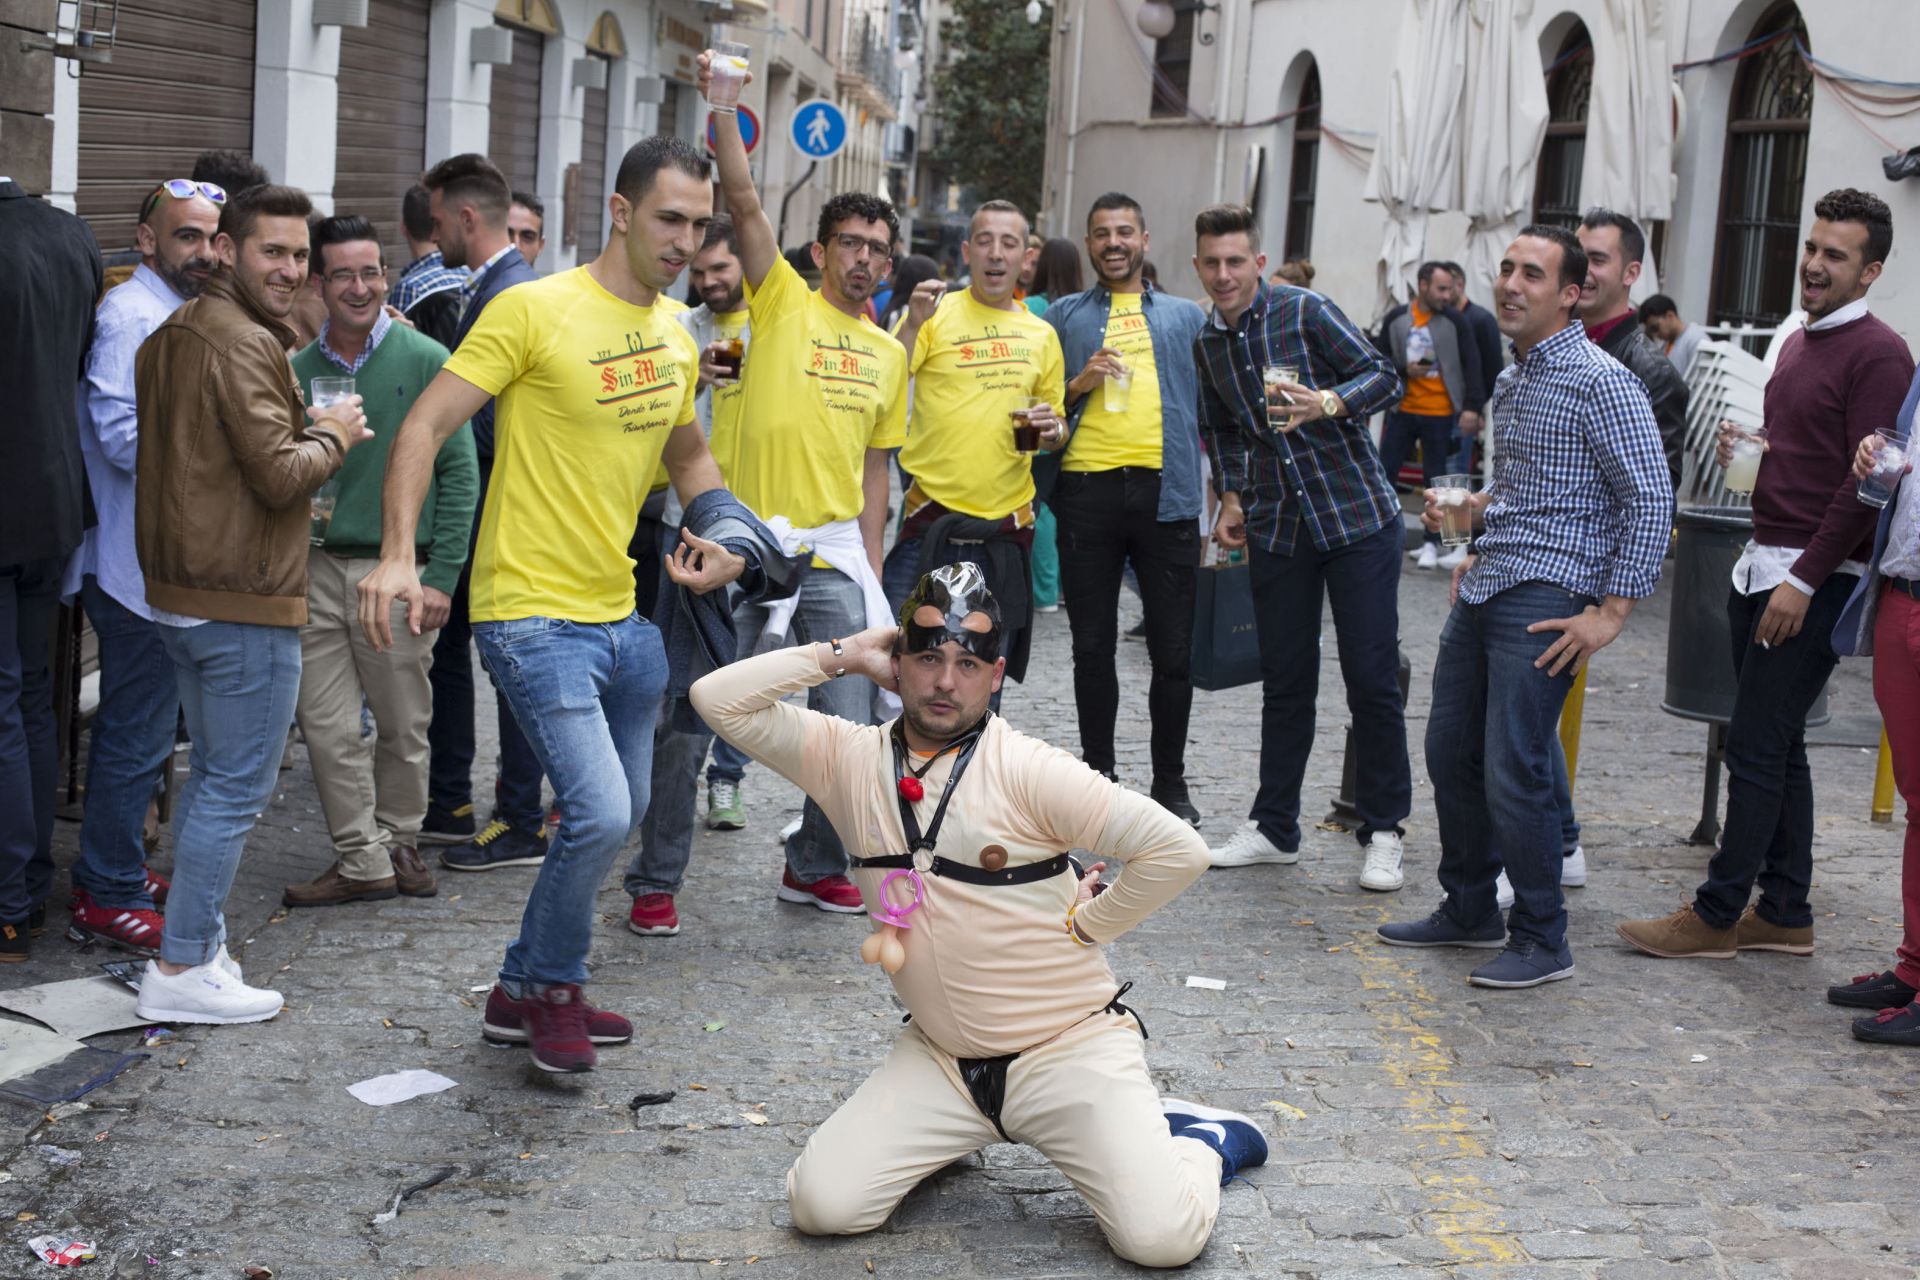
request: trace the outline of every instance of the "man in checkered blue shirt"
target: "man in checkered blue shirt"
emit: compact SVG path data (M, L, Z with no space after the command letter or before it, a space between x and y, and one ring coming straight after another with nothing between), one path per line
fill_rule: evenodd
M1496 318L1517 359L1499 378L1489 409L1498 452L1493 486L1471 500L1475 524L1485 524L1474 555L1455 571L1455 602L1441 635L1425 749L1440 831L1442 905L1426 920L1381 926L1380 938L1394 945L1501 949L1501 956L1471 973L1475 986L1527 988L1573 975L1560 882L1561 824L1553 788L1551 747L1565 696L1581 666L1618 635L1636 600L1653 593L1671 525L1672 491L1658 428L1643 383L1590 341L1572 315L1588 272L1585 256L1571 231L1531 225L1508 248L1498 271ZM1496 903L1495 877L1504 862L1516 900L1504 923ZM1430 489L1424 521L1437 529L1440 506Z

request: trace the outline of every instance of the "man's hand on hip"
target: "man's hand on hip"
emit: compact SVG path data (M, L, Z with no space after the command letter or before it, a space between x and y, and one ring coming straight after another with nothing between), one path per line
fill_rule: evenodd
M1526 630L1531 634L1552 630L1562 632L1561 636L1535 662L1535 668L1548 667L1548 675L1577 674L1593 654L1616 638L1624 624L1624 616L1601 606L1590 606L1574 617L1545 620L1529 625Z

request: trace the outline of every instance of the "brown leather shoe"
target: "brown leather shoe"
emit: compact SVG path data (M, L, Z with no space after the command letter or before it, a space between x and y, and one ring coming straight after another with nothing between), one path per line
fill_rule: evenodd
M395 846L389 849L399 893L405 896L420 897L430 897L437 895L437 882L435 876L424 863L415 847L409 846Z
M1755 908L1750 906L1735 925L1736 947L1740 950L1760 950L1781 952L1803 957L1811 956L1814 949L1814 931L1812 927L1786 928L1775 925L1758 916Z
M290 886L283 892L283 904L290 908L336 905L357 901L373 901L397 897L396 878L392 876L374 880L353 880L341 874L340 864L336 862L324 873L312 882Z
M1655 919L1623 922L1617 926L1618 936L1640 951L1660 958L1695 958L1730 959L1736 956L1736 928L1713 929L1696 914L1690 903L1668 916Z

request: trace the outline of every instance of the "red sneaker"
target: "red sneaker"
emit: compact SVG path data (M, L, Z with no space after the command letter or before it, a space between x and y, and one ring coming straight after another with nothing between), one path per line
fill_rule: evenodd
M586 1021L586 1006L579 984L554 984L537 994L530 993L520 1004L524 1015L532 1061L540 1069L553 1073L579 1073L593 1070L597 1060Z
M83 944L105 942L144 957L158 957L164 921L159 911L106 907L95 904L86 891L77 891L71 907L72 919L66 935L73 941Z
M785 868L777 895L779 900L812 905L824 911L853 914L864 913L866 909L859 891L845 875L831 875L809 883L800 882L790 868Z
M635 898L627 926L632 932L646 936L676 936L680 928L673 895L665 893L648 893Z
M527 1028L529 1000L515 1000L497 983L489 995L483 1019L483 1037L490 1042L502 1044L525 1044L530 1037ZM630 1021L618 1014L599 1009L583 1000L588 1041L596 1045L622 1045L631 1041L633 1030Z
M170 892L170 881L153 871L148 867L143 868L146 881L145 887L154 902L156 911L163 909Z

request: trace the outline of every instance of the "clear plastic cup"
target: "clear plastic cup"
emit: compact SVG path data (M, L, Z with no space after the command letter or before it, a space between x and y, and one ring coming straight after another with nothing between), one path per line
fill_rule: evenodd
M1863 504L1876 508L1884 508L1892 500L1900 485L1908 462L1907 451L1897 429L1884 427L1877 430L1873 469L1857 483L1857 497Z
M1757 476L1765 450L1766 431L1764 427L1736 427L1732 433L1732 456L1726 469L1724 483L1726 490L1732 494L1750 496L1757 482Z
M1102 382L1103 394L1103 407L1109 413L1125 413L1130 402L1130 392L1133 375L1131 368L1123 364L1117 374L1110 375Z
M1472 540L1472 510L1471 506L1472 478L1465 474L1449 474L1435 477L1433 484L1440 513L1440 541L1445 547L1466 546Z
M731 42L714 42L711 62L708 103L711 110L730 113L737 111L737 104L749 70L749 48L743 44Z
M311 381L310 406L315 409L325 408L345 400L355 394L356 383L353 377L332 377L328 378L315 378Z
M310 495L311 522L310 527L310 544L319 547L325 543L331 519L336 507L339 487L337 472Z

